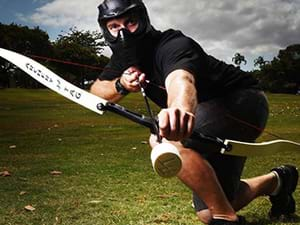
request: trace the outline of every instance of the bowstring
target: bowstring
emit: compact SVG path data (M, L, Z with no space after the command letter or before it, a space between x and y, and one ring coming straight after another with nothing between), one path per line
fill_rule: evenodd
M86 68L94 70L105 71L107 71L115 73L122 73L122 71L119 71L108 68L104 68L96 66L92 66L84 64L68 61L51 58L42 56L28 54L28 56L33 58L60 63ZM263 128L259 127L256 126L248 122L238 118L229 114L226 114L226 116L238 122L254 129L258 131L266 133L271 136L281 139L286 139L282 137ZM150 117L153 122L155 129L157 129L157 123L154 117L149 104L143 85L138 81L139 83L140 89L142 94L144 98L148 113ZM164 86L157 84L156 83L146 79L145 82L146 83L156 87L162 90L166 91L166 89ZM157 130L156 134L158 138L158 140L161 140L161 138Z
M141 83L138 78L138 80L137 81L139 85L141 93L144 99L148 113L149 116L152 122L153 126L154 127L157 138L157 142L160 143L162 142L162 138L159 132L159 128L157 120L156 120L154 115L152 111L149 103L148 98L146 94L145 90L142 83Z

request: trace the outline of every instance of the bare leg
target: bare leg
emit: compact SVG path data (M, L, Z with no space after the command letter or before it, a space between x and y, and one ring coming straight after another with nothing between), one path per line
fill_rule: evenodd
M176 146L180 153L182 160L182 166L181 170L178 175L178 178L193 191L204 201L208 208L208 210L202 211L199 216L198 212L197 214L200 220L205 223L209 223L212 218L219 218L234 221L239 220L231 204L226 197L213 169L207 161L200 156L200 154L190 149L184 148L180 142L169 142ZM157 144L155 135L151 135L149 141L152 148ZM167 143L169 141L163 140Z
M191 189L198 194L198 195L207 205L212 217L217 218L221 218L234 221L237 220L237 217L234 210L231 205L228 201L218 181L213 169L208 162L204 159L197 153L192 150L176 145L180 152L182 159L182 169L178 175L179 179Z
M272 193L276 187L278 182L277 177L273 174L275 173L268 173L268 174L248 179L245 179L241 181L240 187L239 191L236 196L232 203L233 208L237 211L247 205L253 200L259 196L266 195L268 195Z

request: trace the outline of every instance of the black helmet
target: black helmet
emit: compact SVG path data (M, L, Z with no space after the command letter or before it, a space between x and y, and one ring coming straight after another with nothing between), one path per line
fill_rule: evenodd
M150 31L152 27L151 26L148 14L145 6L142 0L104 0L98 7L99 13L98 17L98 21L103 32L103 36L110 46L116 42L118 38L111 35L106 26L106 21L110 19L119 17L128 14L132 13L138 17L139 26L137 30L133 34L136 38L140 38Z

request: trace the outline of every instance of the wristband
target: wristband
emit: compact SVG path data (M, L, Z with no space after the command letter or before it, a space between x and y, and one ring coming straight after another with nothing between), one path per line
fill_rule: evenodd
M130 92L121 84L120 79L121 78L117 79L115 83L115 87L118 93L122 95L126 95Z

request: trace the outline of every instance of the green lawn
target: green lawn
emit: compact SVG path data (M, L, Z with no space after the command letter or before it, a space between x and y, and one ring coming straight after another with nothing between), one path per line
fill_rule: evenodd
M48 90L5 89L0 91L0 172L9 171L12 176L0 177L0 224L41 225L68 224L101 225L122 224L127 225L198 224L191 205L191 192L176 179L164 179L157 176L152 169L150 159L150 147L144 143L148 138L149 133L147 129L111 113L100 116L81 107ZM300 97L289 95L269 95L271 110L267 131L271 132L288 139L300 142ZM254 176L267 172L270 168L285 163L291 163L300 166L300 154L293 153L284 155L276 154L266 157L254 157L249 159L245 168L244 177ZM273 223L266 219L270 204L267 197L262 197L252 203L240 212L252 224L287 224L289 223ZM141 95L131 95L120 104L140 113L146 113ZM296 200L300 209L300 188L298 187L295 194ZM260 139L265 140L275 139L266 132ZM23 208L28 205L34 206L35 211L28 211ZM61 175L52 175L51 171L60 171ZM300 218L294 222L290 224L300 224ZM298 208L296 213L300 215Z

